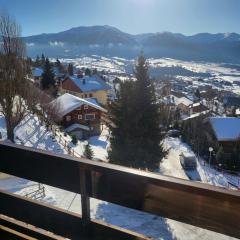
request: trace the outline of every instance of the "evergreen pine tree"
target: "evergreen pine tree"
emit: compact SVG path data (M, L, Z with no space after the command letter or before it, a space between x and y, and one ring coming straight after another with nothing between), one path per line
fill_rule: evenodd
M38 55L37 56L35 62L35 66L38 67L41 65L40 59Z
M93 152L93 151L89 143L89 141L86 146L85 144L84 152L84 156L88 159L92 159L94 155Z
M85 73L85 75L90 76L91 76L91 70L88 68L86 68Z
M73 64L69 63L68 68L67 70L69 75L72 76L73 76Z
M162 137L160 133L160 114L158 105L156 103L156 99L154 86L149 76L148 69L148 65L142 53L141 53L137 61L135 68L136 86L135 93L135 124L136 128L135 130L136 136L136 141L138 141L139 148L138 157L139 161L139 165L143 164L144 169L146 167L152 169L156 168L162 158L165 154L161 145L160 144Z
M41 61L41 66L43 67L45 64L46 59L45 58L44 54L42 52Z
M58 67L59 67L61 63L59 59L56 59L55 66Z
M162 139L160 132L160 113L156 100L154 86L148 74L148 65L142 53L138 59L135 68L136 81L132 81L120 83L120 90L117 101L110 106L110 113L113 123L110 127L111 133L111 150L109 154L110 162L137 168L153 170L157 168L159 163L166 153L163 149L160 143Z
M199 89L197 88L196 92L195 90L195 95L199 101L201 99L201 95Z
M47 57L45 62L44 69L42 76L42 82L41 82L43 90L44 89L49 89L51 87L55 87L54 73L53 73L51 65Z
M93 75L97 75L98 74L98 70L95 68L94 68L92 73Z
M59 59L57 59L55 63L55 67L58 69L59 73L64 73L64 67L62 63L61 63Z
M135 167L134 152L134 140L132 136L134 132L133 126L134 124L132 116L134 114L132 105L131 96L133 93L133 85L134 85L132 81L125 81L120 83L119 90L116 94L117 94L117 99L109 105L109 114L111 121L109 128L111 132L110 143L111 141L111 149L109 152L109 158L111 163L122 165L126 166Z

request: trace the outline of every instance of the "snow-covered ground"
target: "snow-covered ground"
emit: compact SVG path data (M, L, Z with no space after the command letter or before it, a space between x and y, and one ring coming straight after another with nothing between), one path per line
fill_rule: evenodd
M88 141L93 151L93 158L99 160L101 160L107 162L107 147L109 143L108 139L109 133L108 134L108 129L104 126L102 131L100 135L98 136L94 136L89 138ZM75 146L73 145L72 147L77 154L82 156L84 151L84 147L86 143L87 145L87 141L78 141L77 145Z
M170 68L179 67L186 71L190 71L194 76L184 74L180 72L174 73L174 70L170 75L174 76L183 80L191 81L195 87L211 84L213 80L214 81L218 81L220 89L230 90L240 95L240 86L233 82L239 82L240 74L240 66L236 64L213 63L207 62L203 62L185 61L169 58L149 58L148 61L150 69L150 73L155 75L156 70L160 70L164 68ZM134 65L135 59L127 59L115 57L106 57L94 55L88 57L70 58L65 58L59 59L63 62L67 64L72 62L76 68L89 67L92 69L96 69L99 71L103 71L107 72L111 75L112 74L118 77L123 74L132 74ZM220 82L226 81L234 84L231 86L225 85ZM199 78L204 78L205 82L203 83L198 81ZM155 77L159 78L159 73Z
M56 153L67 154L68 152L64 145L63 141L59 141L59 137L61 134L61 139L67 140L67 146L70 146L75 152L77 157L83 156L84 148L86 141L79 141L76 145L72 144L70 135L64 136L63 132L58 131L58 134L55 138L54 135L51 131L48 131L44 125L41 125L37 117L29 114L24 119L15 129L15 141L17 144L21 144L25 146L51 151ZM92 148L94 155L94 157L107 162L107 150L106 150L108 143L107 137L108 135L108 131L105 126L100 136L95 136L90 138L89 142ZM4 117L0 115L0 131L2 134L4 140L6 137L6 129Z
M41 149L51 151L56 153L60 153L65 154L67 153L64 149L62 145L57 142L53 137L53 134L49 131L47 131L46 127L41 125L39 122L37 117L30 114L23 119L23 121L16 127L15 131L15 135L16 143L21 144L25 146Z
M144 234L155 239L201 239L233 239L226 236L202 229L168 219L123 207L91 198L91 217ZM17 128L15 132L17 142L31 147L43 149L65 154L67 153L63 145L58 142L59 137L53 138L52 132L46 130L45 126L41 126L37 118L29 114ZM46 195L40 200L67 210L74 212L81 213L81 204L80 195L59 189L44 184ZM190 151L189 147L181 142L177 139L167 138L164 143L167 148L171 148L168 156L161 165L161 173L168 175L188 179L187 175L182 169L178 159L179 151ZM14 177L0 179L0 188L23 196L37 189L39 184L27 180ZM89 140L94 152L94 157L104 160L108 159L106 150L108 143L107 139L108 135L107 129L104 128L101 135L93 137ZM76 147L72 146L79 155L82 155L83 151L84 142L79 142ZM0 117L0 127L1 131L5 131L4 118ZM199 171L200 178L206 181L204 175ZM70 137L66 136L65 139L70 141ZM61 136L64 137L63 133Z
M151 69L161 68L168 67L181 67L192 72L197 73L204 73L211 74L212 78L232 82L239 79L240 75L239 65L235 65L220 63L199 62L189 61L185 61L169 58L149 58L147 60ZM133 65L136 59L130 59L132 60L122 58L114 57L106 57L94 55L87 57L71 58L63 58L59 60L65 63L73 63L75 67L80 68L84 67L85 68L98 69L96 70L100 71L104 70L110 73L112 72L117 73L126 73L129 69L133 70ZM50 59L54 61L56 59Z
M80 69L83 68L87 68L96 69L99 71L103 71L111 73L125 73L125 67L130 61L126 59L115 57L109 58L111 57L106 57L94 55L88 57L74 58L70 58L66 59L66 58L59 60L65 63L73 63L75 67ZM52 59L53 61L55 60L53 59Z

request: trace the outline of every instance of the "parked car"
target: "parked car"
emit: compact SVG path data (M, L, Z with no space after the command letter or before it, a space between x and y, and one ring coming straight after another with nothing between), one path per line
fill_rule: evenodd
M183 151L180 155L180 162L183 168L184 169L188 170L192 170L196 169L197 164L196 163L196 158L194 154L192 154L184 152L183 154Z
M173 130L170 130L167 132L167 136L170 137L176 138L180 136L181 134L181 132L180 131L176 129L171 129Z

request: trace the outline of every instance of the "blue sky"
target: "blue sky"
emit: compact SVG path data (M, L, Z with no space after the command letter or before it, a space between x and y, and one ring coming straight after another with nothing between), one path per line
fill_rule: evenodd
M0 0L0 8L8 11L11 15L15 17L22 27L22 35L26 36L44 33L57 32L69 29L69 28L79 26L104 25L110 25L118 28L123 31L134 34L148 32L160 32L164 31L177 32L189 35L201 32L208 32L212 33L223 32L236 32L240 33L240 0L83 0Z

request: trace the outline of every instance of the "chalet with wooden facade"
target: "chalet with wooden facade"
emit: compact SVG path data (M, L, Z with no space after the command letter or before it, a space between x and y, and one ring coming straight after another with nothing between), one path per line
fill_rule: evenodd
M189 106L189 113L190 115L198 113L200 113L204 112L208 110L208 108L200 102L196 102L198 103L194 103Z
M174 97L174 102L175 104L182 114L189 115L189 108L193 103L194 102L186 97L179 97L181 98Z
M101 121L101 117L102 113L107 112L103 107L101 107L95 99L83 99L73 95L65 93L52 102L57 110L58 119L58 123L65 127L65 131L71 134L75 134L78 139L88 138L87 137L100 134L101 126L100 128Z
M64 93L69 93L84 99L89 98L95 98L102 105L106 105L108 100L109 91L111 90L111 86L106 83L101 77L97 75L87 76L88 75L83 76L82 74L78 74L73 76L68 76L62 81L61 86L61 92Z
M209 135L211 138L211 140L215 141L217 145L222 146L225 153L228 154L232 153L234 148L236 145L240 138L240 118L230 117L212 117L208 118L207 124L209 127L209 132L208 130Z

